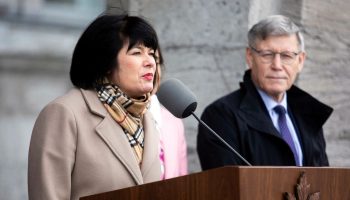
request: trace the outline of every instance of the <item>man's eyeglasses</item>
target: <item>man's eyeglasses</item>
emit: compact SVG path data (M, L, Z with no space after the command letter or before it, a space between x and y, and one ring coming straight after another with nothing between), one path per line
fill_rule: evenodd
M290 65L294 63L295 62L297 57L300 53L301 52L291 52L287 51L283 52L276 52L265 50L258 50L253 47L250 47L250 50L251 49L255 52L261 57L261 61L266 64L271 64L273 61L277 53L278 54L280 55L281 62L286 65Z

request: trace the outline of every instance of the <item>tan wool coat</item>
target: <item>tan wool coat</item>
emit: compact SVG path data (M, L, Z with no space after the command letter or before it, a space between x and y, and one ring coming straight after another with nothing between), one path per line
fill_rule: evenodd
M111 117L99 100L95 91L91 90L73 89L65 95L48 104L40 113L33 130L30 144L28 162L28 191L30 200L78 200L80 197L160 180L161 176L159 154L159 134L155 128L154 121L150 113L146 112L143 123L145 136L145 144L141 168L138 164L133 151L122 129Z

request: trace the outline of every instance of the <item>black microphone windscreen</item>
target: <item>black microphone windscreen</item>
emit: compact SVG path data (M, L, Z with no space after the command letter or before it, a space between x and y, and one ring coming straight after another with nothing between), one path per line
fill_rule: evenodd
M195 96L182 82L177 79L170 79L165 81L161 84L159 89L157 93L157 96L161 104L175 116L179 118L185 118L192 114L195 110L197 106L197 101Z

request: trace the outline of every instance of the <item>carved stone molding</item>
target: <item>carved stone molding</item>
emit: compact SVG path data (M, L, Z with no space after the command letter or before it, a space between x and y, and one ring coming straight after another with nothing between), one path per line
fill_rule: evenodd
M284 199L287 200L319 200L320 198L320 192L310 193L310 184L307 183L307 179L306 174L305 172L301 172L301 174L295 187L295 194L290 194L292 193L286 192L284 194Z

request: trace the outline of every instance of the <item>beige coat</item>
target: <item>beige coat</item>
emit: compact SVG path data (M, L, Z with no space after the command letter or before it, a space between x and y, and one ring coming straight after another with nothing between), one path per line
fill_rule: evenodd
M155 181L160 180L159 141L159 134L156 130L151 114L147 112L144 117L145 145L142 165L139 167L135 156L122 129L111 117L98 99L96 91L73 89L65 95L55 100L46 106L40 114L34 126L29 151L28 180L29 200L77 200L83 196L109 191Z

